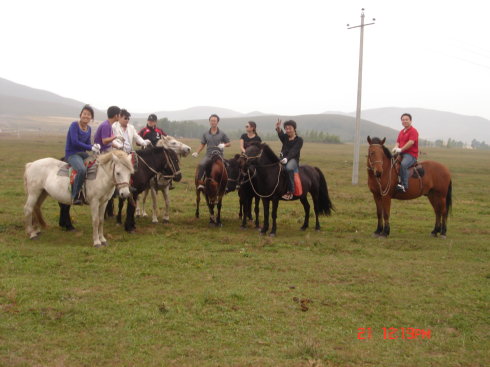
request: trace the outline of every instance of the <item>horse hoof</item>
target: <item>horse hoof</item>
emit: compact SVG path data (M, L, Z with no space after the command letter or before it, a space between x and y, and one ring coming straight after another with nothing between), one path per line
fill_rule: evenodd
M372 237L377 238L381 237L381 234L375 232L375 233L372 234Z
M446 239L447 238L446 235L440 235L441 240L442 239Z
M67 226L66 228L65 226L65 230L68 232L72 232L76 230L75 227L71 226Z
M96 248L98 248L102 247L102 244L94 244L93 246Z
M270 232L269 237L276 237L276 234L275 233L271 233Z
M247 229L247 226L241 225L240 224L240 229L245 230Z
M319 232L321 230L320 227L316 227L315 230L317 232Z
M101 241L101 246L107 246L110 244L106 241L102 242Z
M304 231L308 228L303 226L301 227L300 228L301 231Z
M148 217L147 213L143 213L142 216L143 217Z
M40 237L39 236L38 234L35 234L30 236L30 240L36 240Z
M166 224L170 223L170 220L168 219L164 219L163 218L162 223Z
M153 225L154 224L158 223L158 220L154 219L156 220L152 220Z
M215 226L218 227L223 227L223 224L221 223L216 223Z

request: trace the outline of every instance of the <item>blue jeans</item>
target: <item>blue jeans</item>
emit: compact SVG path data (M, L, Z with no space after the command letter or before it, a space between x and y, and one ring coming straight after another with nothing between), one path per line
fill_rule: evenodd
M66 158L66 160L77 172L74 182L71 195L73 200L77 197L80 191L85 180L86 174L86 168L84 165L84 159L88 157L88 154L84 152L80 152L72 155Z
M417 160L416 158L411 155L407 153L406 153L402 155L402 159L400 167L400 174L401 184L405 187L403 188L408 189L408 168L415 164Z
M285 167L288 175L289 181L289 192L293 193L295 188L294 179L294 173L298 173L298 164L296 159L291 159L290 161L289 159Z

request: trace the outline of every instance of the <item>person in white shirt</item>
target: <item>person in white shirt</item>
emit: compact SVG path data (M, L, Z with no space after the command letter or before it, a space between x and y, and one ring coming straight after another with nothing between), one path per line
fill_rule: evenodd
M133 152L133 141L135 141L137 145L145 147L151 144L150 140L145 140L140 136L138 134L134 126L129 123L130 118L130 114L126 109L122 109L120 113L120 117L119 121L114 123L112 127L113 134L118 137L112 143L117 149L121 149L127 153Z

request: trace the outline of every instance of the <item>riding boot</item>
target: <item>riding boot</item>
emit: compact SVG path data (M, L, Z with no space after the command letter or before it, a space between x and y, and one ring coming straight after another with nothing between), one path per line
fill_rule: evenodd
M173 190L175 187L173 185L173 180L170 180L169 189L169 190Z

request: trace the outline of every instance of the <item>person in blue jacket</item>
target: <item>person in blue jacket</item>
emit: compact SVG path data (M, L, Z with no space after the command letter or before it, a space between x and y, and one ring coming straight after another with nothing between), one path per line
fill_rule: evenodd
M87 151L92 151L96 153L100 152L100 144L91 144L91 127L87 125L94 117L94 109L89 105L84 105L80 114L80 120L72 122L68 130L65 148L65 159L77 172L72 190L72 205L82 205L83 201L80 196L80 192L86 176L86 168L84 165L84 159L88 157Z

